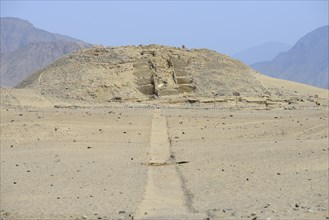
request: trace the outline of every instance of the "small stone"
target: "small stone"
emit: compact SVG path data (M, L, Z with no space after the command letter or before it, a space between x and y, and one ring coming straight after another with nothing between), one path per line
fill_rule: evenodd
M87 217L88 216L84 215L83 214L82 219L87 219Z
M271 205L269 204L268 204L263 207L266 208L267 208Z
M87 146L87 149L91 149L93 147Z
M98 216L97 219L102 219L102 217Z
M282 174L278 172L277 175L281 175Z
M119 210L119 214L125 214L125 211L121 210L120 212Z
M13 183L16 184L18 183L14 181Z
M297 204L296 202L295 207L298 208L299 206L298 202Z

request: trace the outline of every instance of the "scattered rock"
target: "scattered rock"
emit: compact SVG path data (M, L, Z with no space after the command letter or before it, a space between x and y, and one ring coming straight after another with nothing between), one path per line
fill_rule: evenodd
M271 204L268 203L268 204L264 206L264 208L268 208Z

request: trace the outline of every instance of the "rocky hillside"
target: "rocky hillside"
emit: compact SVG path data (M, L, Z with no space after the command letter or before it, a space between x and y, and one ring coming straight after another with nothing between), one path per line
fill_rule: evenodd
M62 56L85 47L90 47L91 45L82 41L65 36L48 32L34 27L31 23L17 18L1 18L1 64L0 62L1 70L1 80L0 87L12 87L16 85L34 72L43 68Z
M39 91L44 95L64 99L99 102L106 102L116 100L142 100L172 96L202 96L213 97L215 93L220 96L231 96L235 92L245 96L262 96L268 92L255 77L257 73L242 63L227 56L205 49L194 49L190 50L156 45L144 46L106 47L95 47L75 52L60 59L45 69L36 73L20 84L20 88L28 88Z
M323 88L329 88L328 69L329 61L328 56L329 40L328 38L329 26L324 26L309 33L300 39L289 51L281 53L272 60L267 62L263 62L252 65L253 68L267 75L283 79L291 80Z

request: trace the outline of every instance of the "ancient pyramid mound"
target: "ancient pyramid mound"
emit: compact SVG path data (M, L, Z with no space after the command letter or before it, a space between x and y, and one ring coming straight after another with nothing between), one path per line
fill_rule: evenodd
M152 98L164 98L170 96L211 97L215 94L226 96L231 96L235 91L244 96L251 96L256 97L264 95L267 91L255 77L257 73L242 63L227 56L205 49L194 49L190 50L156 45L144 46L104 47L94 47L76 52L60 59L45 69L36 73L19 85L19 87L31 88L40 91L43 95L67 99L102 102L116 100L144 100Z

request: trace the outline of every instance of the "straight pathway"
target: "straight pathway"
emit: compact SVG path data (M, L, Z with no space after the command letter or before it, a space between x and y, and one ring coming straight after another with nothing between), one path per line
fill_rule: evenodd
M150 159L148 165L148 180L143 201L139 206L134 219L143 219L178 218L182 219L189 218L195 214L189 212L186 202L186 196L183 189L181 179L177 171L175 162L170 161L170 145L168 137L166 118L161 115L161 110L155 110L153 115L151 136L150 145Z

